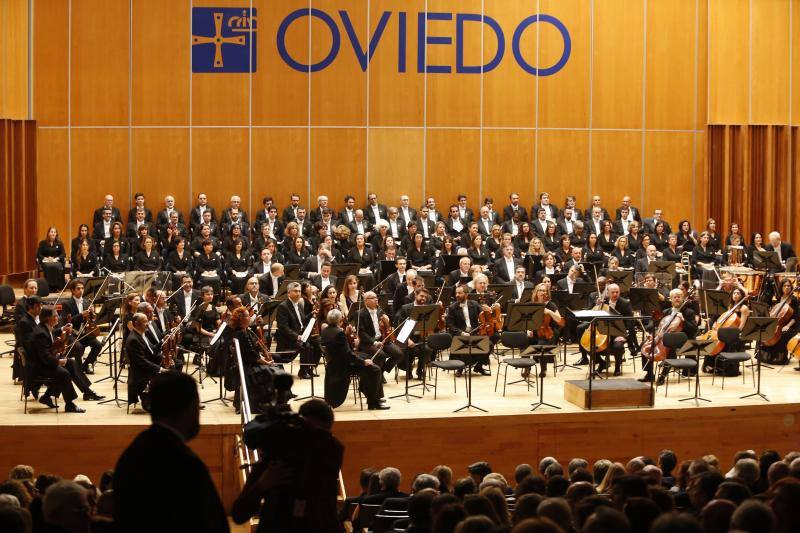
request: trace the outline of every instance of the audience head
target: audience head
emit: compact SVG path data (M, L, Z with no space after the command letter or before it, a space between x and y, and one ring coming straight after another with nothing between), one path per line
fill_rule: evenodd
M733 514L731 518L731 529L745 531L749 533L772 533L775 521L775 515L770 507L763 502L751 499L742 503Z
M611 507L602 506L596 509L595 512L588 517L581 530L582 533L628 533L632 531L630 523L627 517L620 511Z
M475 482L476 486L480 485L484 477L492 472L492 470L488 462L481 461L472 464L468 466L468 472L470 476Z
M380 484L383 491L398 491L401 480L401 474L398 469L391 467L387 467L382 469L379 473Z
M430 474L419 474L414 480L411 489L412 495L420 491L427 489L433 489L438 495L439 483L438 478Z
M566 500L560 497L551 497L541 502L538 507L537 514L539 517L548 518L558 525L566 531L570 531L572 527L572 515L570 507Z
M686 513L679 514L665 513L660 516L653 524L650 529L650 533L703 533L702 527L696 518Z
M32 520L30 512L26 509L0 502L0 531L7 533L30 533L32 530Z
M459 498L463 500L467 495L477 493L477 486L474 480L470 477L460 478L460 479L456 481L453 487L453 494Z
M544 497L539 494L529 493L517 497L515 501L514 511L512 517L512 523L516 524L526 519L538 516L537 513L538 507L543 500L544 502Z
M699 517L702 523L702 528L705 533L726 533L729 531L731 518L736 509L736 504L726 499L715 499L708 503L703 509Z
M150 412L153 422L167 425L179 433L185 440L189 441L196 437L200 430L199 415L199 399L196 381L189 375L177 372L165 372L157 375L150 382L150 399L151 403Z
M59 481L49 487L44 495L42 505L43 517L46 524L60 528L69 533L88 533L90 529L90 514L91 510L87 492L81 485L71 481Z
M434 499L438 494L436 490L430 488L426 488L415 493L409 498L408 507L408 513L411 526L420 527L431 525L431 506Z

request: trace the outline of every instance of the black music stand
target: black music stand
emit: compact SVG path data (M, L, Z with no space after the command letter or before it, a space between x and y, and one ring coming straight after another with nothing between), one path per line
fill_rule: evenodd
M742 396L741 399L744 399L756 396L763 398L766 402L770 400L761 391L761 375L762 343L764 338L770 339L775 333L778 325L778 319L771 317L751 317L746 320L739 337L749 341L756 341L757 388L756 392L748 395Z
M268 349L272 348L271 347L272 335L271 330L271 326L274 319L273 315L282 301L273 299L274 300L267 301L262 307L263 325L265 328L265 341Z
M654 288L644 288L634 287L630 289L630 299L632 308L646 314L650 314L650 312L645 313L646 310L655 310L660 308L660 301L658 297L658 290Z
M491 344L488 336L454 336L452 342L450 349L450 357L459 356L466 363L467 379L467 393L468 403L452 412L459 412L465 409L474 408L484 412L488 412L487 410L472 404L472 371L471 367L475 364L475 358L481 356L488 356L491 352Z
M120 321L118 316L110 327L108 333L104 339L98 357L105 352L109 352L109 376L97 380L96 382L102 382L110 379L114 380L113 362L116 361L116 354L111 352L116 352L117 348L117 342L118 328Z
M378 281L379 283L384 281L388 276L397 272L396 262L391 260L379 260L378 263L378 273L379 271Z
M678 400L683 401L694 400L696 403L700 400L711 403L711 400L704 398L699 395L700 385L700 364L701 356L707 356L712 355L707 351L707 347L715 342L713 339L697 340L699 339L689 339L676 353L685 357L690 356L696 356L696 362L695 389L693 396Z
M425 351L428 333L434 331L438 321L441 308L438 304L430 304L432 305L412 306L411 311L407 320L414 322L413 328L409 333L409 338L413 333L417 333L422 337L421 352L419 357L418 366L421 362L424 368ZM414 395L409 392L410 387L409 382L410 366L407 362L405 374L405 385L403 393L390 397L390 399L401 398L405 398L407 402L410 402L410 398L421 398L421 396ZM406 342L405 338L399 342ZM403 333L402 327L399 334Z
M603 262L601 261L599 262L583 261L579 263L583 267L583 271L588 277L592 283L593 286L599 273L603 266Z
M576 291L572 293L565 291L555 291L551 293L552 299L557 305L560 313L566 317L569 311L570 314L572 309L581 309L585 307L588 299L588 297L585 293ZM563 347L563 363L560 368L562 370L567 367L578 370L579 367L567 363L567 341L565 341ZM554 368L556 371L559 367L554 363ZM578 288L580 284L575 284L574 289ZM580 352L572 352L572 356ZM595 285L588 284L591 288ZM564 330L566 338L566 328ZM575 341L580 342L579 338Z
M505 322L506 328L509 331L524 332L537 330L541 324L543 319L545 303L515 303L510 305Z
M719 316L729 309L731 305L732 299L730 294L724 291L707 289L700 289L699 301L706 313L706 317Z
M451 286L442 286L439 290L438 299L441 304L447 309L452 301L455 287Z
M340 263L342 264L332 263L332 270L331 274L339 278L345 278L350 275L358 276L359 270L361 265L356 263Z
M648 264L648 273L661 274L669 275L671 279L675 276L676 272L676 265L674 262L661 260L656 260L658 261L653 261Z
M555 355L553 352L557 347L557 345L531 345L520 353L520 357L524 357L529 356L535 359L538 359L539 363L550 362L555 366ZM561 410L560 407L544 402L543 398L544 380L544 375L539 371L539 401L532 404L532 412L540 407L545 406Z
M503 283L494 283L487 286L487 291L495 293L498 298L500 303L504 304L508 302L513 301L513 294L515 285L511 285ZM524 297L524 290L523 295Z
M618 270L616 271L608 271L606 275L609 283L616 283L620 288L620 293L628 293L632 285L634 270Z
M284 264L284 278L290 280L296 281L300 280L300 265L290 264Z
M748 301L748 305L751 311L751 316L760 317L764 317L769 316L769 305L766 303L756 301L752 299Z
M778 258L777 252L773 251L767 251L755 250L753 256L753 264L756 269L765 269L771 272L779 271L783 269L783 266Z
M121 372L121 362L116 345L116 337L113 344L109 344L110 351L109 349L110 358L109 362L110 372L110 377L113 382L114 397L97 403L100 404L114 403L118 408L121 407L120 402L124 404L129 404L128 400L123 400L119 398L118 389L119 383L123 382L120 376ZM119 328L124 327L119 319L113 324ZM120 331L119 335L121 339L123 337ZM114 333L115 338L118 333Z
M272 301L280 300L281 301L287 299L288 284L295 282L299 282L295 279L289 279L285 277L281 283Z

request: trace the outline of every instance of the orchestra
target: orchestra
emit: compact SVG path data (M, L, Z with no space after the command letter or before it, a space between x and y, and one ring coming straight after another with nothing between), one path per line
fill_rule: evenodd
M49 227L37 250L37 264L52 293L71 280L52 327L54 338L66 331L72 380L84 387L85 374L92 374L101 348L94 324L94 301L82 296L89 280L110 276L118 289L130 402L142 399L149 378L162 370L163 344L180 330L180 339L170 367L180 370L184 354L209 355L232 336L239 339L247 368L290 363L299 356L299 378L313 379L326 346L328 373L349 368L359 374L370 408L382 408L382 373L398 368L421 379L434 354L417 330L401 343L396 334L416 306L441 302L442 330L455 336L484 335L497 345L509 303L544 303L544 325L527 333L530 344L561 344L588 338L589 326L570 317L553 293L580 294L583 308L609 309L624 318L624 334L595 340L596 372L607 369L614 355L613 376L621 376L626 344L631 357L642 356L647 381L664 379L637 340L638 330L674 331L664 321L680 314L681 329L692 339L704 326L709 334L732 323L741 328L752 312L747 300L764 302L780 326L762 349L766 362L788 362L787 344L800 330L795 250L778 232L753 233L748 243L738 223L731 223L727 236L719 233L714 219L709 218L698 234L687 219L671 225L659 208L647 217L625 196L618 207L606 209L598 195L584 211L570 195L560 208L545 191L528 210L514 191L497 212L490 197L474 212L463 193L439 212L432 196L415 209L404 194L391 206L370 192L362 209L353 195L347 195L340 206L322 194L309 212L295 193L283 210L268 196L251 222L238 195L218 214L205 193L198 193L196 203L185 217L169 195L155 217L139 192L124 222L110 194L93 213L91 224L81 224L67 252L56 227ZM658 290L659 309L633 309L627 287L618 273L635 274L634 286ZM126 280L133 271L165 275L163 288L153 282L151 302L141 302ZM720 316L709 315L695 288L731 294L730 308ZM23 301L15 330L39 328ZM490 357L482 357L470 371L479 376L490 374ZM346 376L337 375L329 382L338 392L325 395L339 402ZM62 375L56 389L69 403L75 398ZM665 262L676 265L673 275L653 275ZM591 345L580 342L581 364L588 364ZM507 302L489 284L509 286ZM233 331L220 342L218 333L224 323ZM225 300L231 304L224 317L216 306ZM713 358L706 359L703 370L713 371ZM345 335L348 325L354 327L353 342ZM36 288L24 291L27 299L34 296ZM592 295L583 290L585 286L596 288ZM279 300L269 313L267 303ZM658 345L657 335L646 346ZM652 317L637 322L636 315Z

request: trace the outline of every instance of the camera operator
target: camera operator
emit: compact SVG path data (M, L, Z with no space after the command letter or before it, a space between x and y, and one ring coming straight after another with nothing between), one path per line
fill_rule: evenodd
M259 518L258 533L279 532L283 533L302 532L340 532L337 516L338 475L341 469L344 447L331 433L334 417L332 409L323 400L313 399L300 406L299 415L273 412L256 418L245 430L245 441L250 447L258 448L263 455L262 460L254 464L242 492L233 504L231 514L236 524L242 524L257 514ZM252 428L253 423L261 427Z

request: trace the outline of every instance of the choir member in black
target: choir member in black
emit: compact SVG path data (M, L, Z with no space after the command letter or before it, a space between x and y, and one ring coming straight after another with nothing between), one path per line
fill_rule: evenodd
M321 272L319 275L312 277L311 284L314 286L320 291L332 285L335 286L337 282L337 277L331 275L332 267L331 263L327 261L324 261L321 266Z
M47 281L51 291L55 291L60 290L64 283L64 269L66 256L64 246L55 227L49 227L45 239L39 242L37 253L37 262Z
M223 241L223 252L226 253L233 251L237 241L242 241L244 248L244 252L248 252L249 241L245 233L244 235L240 224L232 224L230 231Z
M617 238L614 250L611 252L611 256L618 259L620 268L633 268L635 265L635 258L628 246L628 237L622 235Z
M597 356L601 356L598 361L597 372L602 372L608 367L610 356L613 354L615 361L615 366L614 375L617 376L621 375L621 367L625 343L627 341L632 353L638 351L638 345L636 345L633 332L628 328L628 338L621 336L608 339L608 346L603 352L597 352ZM620 288L616 283L607 284L606 291L607 297L602 299L601 303L608 305L609 309L616 311L620 316L627 317L633 316L633 311L629 300L620 297ZM589 322L579 324L577 330L579 339L589 327ZM582 362L588 362L589 355L581 345Z
M583 250L579 247L572 247L570 255L567 260L563 262L561 268L562 272L569 272L569 269L574 266L578 267L582 272L583 266L581 264L583 256Z
M405 257L397 257L395 260L395 265L396 271L385 277L381 289L384 294L394 295L398 287L404 285L407 266L407 262Z
M546 250L555 253L559 249L561 242L556 224L551 221L548 221L544 236L541 237Z
M654 231L650 235L651 240L651 244L655 245L658 251L662 252L668 246L668 242L669 234L666 233L665 223L663 221L659 221L655 223Z
M251 259L250 255L246 253L244 242L241 238L237 238L234 244L233 250L225 254L225 263L226 274L231 291L235 293L239 293L243 291L251 265Z
M52 397L60 395L64 398L66 412L82 413L86 411L73 403L78 396L72 384L73 376L66 366L74 364L74 360L52 353L53 342L64 333L71 334L71 325L67 324L63 329L56 327L58 316L53 307L45 307L39 312L40 324L34 328L32 336L28 342L27 365L26 370L29 381L38 377L50 378L52 382L39 399L40 403L51 408L55 407ZM28 311L35 312L35 308Z
M777 281L777 293L770 310L770 315L778 318L780 327L780 337L776 344L761 346L765 353L766 362L778 364L788 364L787 342L797 332L798 300L794 295L794 286L791 279L783 278Z
M388 235L389 237L388 228L388 223L385 221L379 221L375 226L375 232L372 236L370 240L371 249L377 253L378 252L383 250L385 246L385 241Z
M245 286L246 292L240 295L242 305L246 307L248 311L252 310L255 318L256 315L262 315L264 311L263 306L269 299L267 295L259 291L259 280L255 277L250 277L247 281Z
M489 255L487 250L483 244L483 235L477 234L472 240L467 252L468 256L471 260L473 264L487 267L489 263Z
M159 230L159 243L162 251L162 255L166 256L171 251L175 248L177 238L188 238L188 233L184 227L176 222L172 221L171 222ZM172 216L173 218L177 218L177 212L173 211Z
M162 266L163 258L154 248L154 240L152 236L148 235L143 238L142 245L142 250L135 255L133 261L133 266L134 270L147 271L160 271Z
M521 265L521 261L514 257L514 247L509 245L502 248L502 255L494 260L494 274L495 278L498 282L507 283L511 282L514 278L517 267Z
M431 359L432 352L423 341L421 335L417 333L413 333L406 342L404 347L406 364L405 373L410 373L414 358L418 358L416 373L417 379L423 380L425 376L425 369L427 362ZM425 305L429 304L429 292L423 285L414 289L413 295L413 302L402 305L396 313L394 322L396 327L400 327L403 322L411 316L412 309L416 306ZM409 273L414 272L413 283L416 284L416 271L408 271L407 274L407 283L409 280Z
M491 235L487 237L486 242L486 247L489 252L491 257L496 259L500 253L499 251L502 247L502 239L503 235L501 225L496 224L491 227Z
M196 307L191 319L198 334L196 351L201 352L207 349L221 322L219 313L214 304L214 289L210 286L203 286L200 291L201 293L201 301Z
M684 293L682 289L676 288L669 292L669 301L670 305L656 328L664 332L673 331L683 331L689 339L694 339L698 331L697 317L692 306L684 306ZM647 373L639 381L646 382L653 380L655 362L651 361L651 356L643 350L642 355L642 364ZM663 385L670 368L662 366L658 379L658 385ZM678 355L675 350L670 350L667 359L676 359Z
M702 277L702 271L711 269L719 262L717 253L712 247L710 243L710 236L706 231L700 234L697 245L693 247L691 261L694 271L694 277L698 278Z
M136 220L136 211L142 210L144 214L144 220L149 223L153 223L153 218L152 211L145 206L145 197L143 193L137 192L134 197L135 203L133 207L129 210L127 218L128 222L132 222Z
M342 327L345 321L343 314L337 308L328 312L326 319L327 327L322 330L321 337L321 342L326 349L328 362L325 378L325 400L333 407L337 407L343 403L347 395L350 383L350 375L354 372L359 375L359 391L366 397L369 410L384 410L390 408L382 403L383 392L381 370L379 365L371 359L363 355L357 355L353 350L359 348L359 340L356 336L352 348Z
M455 290L455 299L448 309L446 320L448 329L453 336L460 336L479 335L480 321L480 315L483 310L481 303L468 297L469 288L465 285L458 285ZM489 365L489 355L472 357L475 363L475 372L482 374L488 374L487 370L483 369L483 365ZM465 359L452 355L451 359L463 360Z
M359 341L359 350L371 357L376 364L385 372L389 372L394 369L396 365L401 365L404 358L404 354L401 348L393 341L385 336L393 331L390 317L380 307L376 293L369 291L364 294L364 306L359 312L356 324ZM385 329L382 334L381 323Z
M521 222L516 236L514 236L514 245L518 250L523 251L527 250L532 240L537 237L541 238L531 230L531 225L527 222Z
M161 360L160 355L156 355L152 342L146 336L149 321L145 313L137 312L131 316L131 330L125 342L125 350L129 363L129 372L127 385L128 389L128 403L138 403L141 398L143 408L149 409L149 400L144 392L151 379L161 372L168 371L160 365Z
M179 237L175 240L174 249L169 252L164 265L164 269L172 273L172 289L177 291L181 283L181 278L185 275L193 275L193 259L191 254L186 248L186 241L183 237Z
M640 245L634 256L636 262L647 257L648 253L647 251L651 244L651 239L649 234L641 234L640 237Z
M112 211L109 209L102 209L101 219L98 221L93 223L93 230L92 237L102 246L103 241L111 236L111 229L115 220L112 219Z
M277 325L276 338L277 344L275 358L277 362L286 363L290 362L300 353L301 366L298 375L302 379L309 379L313 371L309 371L307 364L313 363L313 354L309 344L302 341L302 335L311 317L305 315L304 300L302 296L300 283L292 282L287 285L287 297L276 309L276 321Z
M586 243L589 234L585 231L585 227L583 222L579 220L576 220L573 226L574 230L572 234L570 234L570 241L573 246L584 247Z
M110 254L114 243L119 243L120 247L120 253L130 258L130 246L123 233L123 228L121 222L114 222L111 226L111 232L109 237L102 241L102 246L103 256Z
M209 241L212 245L212 251L216 252L219 250L220 246L219 240L212 234L211 227L207 225L204 225L200 227L199 234L194 239L190 247L192 252L196 256L202 254L204 247L204 242Z
M75 257L78 253L80 245L83 240L87 240L89 243L89 250L93 252L97 255L97 244L90 234L88 225L80 223L77 236L72 239L71 244L71 253L70 257Z
M135 219L127 224L126 236L130 240L134 240L140 237L141 233L141 227L148 227L148 233L150 224L145 220L145 214L144 210L137 209L135 212Z
M138 228L138 238L134 239L129 239L130 251L131 256L134 257L141 251L144 249L144 241L146 237L150 236L149 226L143 225Z
M93 369L102 346L96 337L86 330L86 325L93 315L93 311L90 307L90 302L83 298L84 284L81 280L71 280L69 287L72 296L61 301L61 318L64 323L70 322L75 333L69 340L75 344L68 355L75 358L84 373L93 374ZM86 347L90 348L89 354L84 361L82 356Z
M681 249L678 248L678 236L675 234L670 234L667 239L667 245L662 251L662 260L677 263L681 263Z
M366 243L365 236L361 234L356 234L354 238L354 245L348 254L347 259L347 263L359 264L359 274L371 274L373 265L375 261L375 255L372 250L366 247Z
M536 273L536 278L541 278L545 276L551 276L560 272L560 267L557 262L554 255L548 251L543 259L543 268Z
M271 366L273 362L271 357L258 347L258 336L250 327L251 317L246 308L240 306L232 311L228 324L231 331L231 336L228 346L235 350L234 339L238 340L242 361L244 375L247 382L248 398L251 410L256 413L261 412L263 403L267 401L257 379L252 376L260 372L266 371L266 367ZM237 414L240 412L240 376L238 368L238 360L234 353L226 377L226 389L235 391L234 404Z
M223 274L223 266L219 254L213 251L213 242L209 239L202 240L202 253L195 257L194 261L195 275L196 281L201 282L205 285L211 286L216 294L220 294L221 290Z
M605 262L605 257L602 248L599 243L597 234L591 233L587 237L586 244L583 248L583 256L582 260L585 262L594 263L599 265Z
M629 230L627 237L628 245L628 249L635 255L643 246L642 241L643 235L640 231L638 222L634 221L629 224L628 230Z
M297 236L292 239L293 245L286 255L286 262L290 265L302 265L309 256L309 253L304 240L303 237Z
M542 326L536 330L528 330L527 333L530 345L539 345L544 346L557 344L560 330L565 325L565 319L560 315L557 305L550 299L550 289L545 283L540 283L534 289L532 293L531 302L544 304ZM546 376L547 362L543 360L541 362L540 377ZM528 377L529 370L523 373L524 377Z
M558 248L554 251L557 259L562 265L567 262L572 258L572 253L573 247L569 235L564 234L559 237L559 244Z
M98 266L97 258L94 252L91 248L90 242L85 238L79 246L78 250L72 257L71 266L73 278L82 277L91 277L96 275Z
M609 254L613 251L616 245L616 235L613 233L611 221L604 220L601 224L601 232L598 236L598 241L600 246L604 253Z
M691 252L694 247L698 244L698 240L696 232L691 227L689 220L681 220L678 226L677 237L677 245L682 247L682 250L686 252Z

